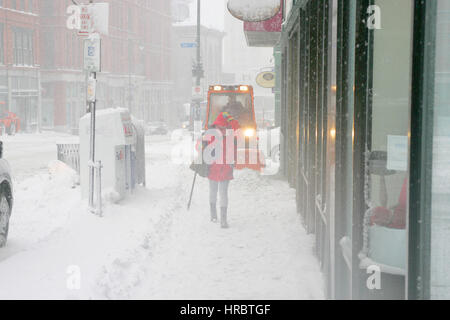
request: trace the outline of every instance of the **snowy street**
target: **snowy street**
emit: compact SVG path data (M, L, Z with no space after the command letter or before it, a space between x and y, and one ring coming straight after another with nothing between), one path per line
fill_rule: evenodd
M175 143L170 135L146 137L147 187L139 189L125 200L117 204L106 201L103 219L93 215L87 210L87 201L82 199L76 173L56 161L56 145L57 141L74 142L73 136L54 133L43 133L35 135L20 134L4 138L4 158L10 162L13 174L15 204L11 218L8 245L0 250L0 299L324 299L323 282L319 264L313 254L314 236L307 235L295 207L295 190L290 189L285 181L247 171L237 172L230 188L229 229L224 230L209 221L208 184L206 179L198 178L191 210L186 209L193 173L186 165L175 164L170 157Z

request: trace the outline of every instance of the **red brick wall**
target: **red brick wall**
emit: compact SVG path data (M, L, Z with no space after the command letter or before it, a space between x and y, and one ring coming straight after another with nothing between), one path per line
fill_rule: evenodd
M130 69L129 61L134 61L131 70L140 75L142 69L147 77L156 81L168 80L170 76L170 55L171 33L170 1L166 0L140 1L136 0L101 0L110 3L110 21L109 36L102 36L102 63L103 71L120 74L128 74ZM70 0L63 0L54 2L55 16L41 16L42 32L54 32L55 44L55 67L67 69L82 69L82 39L78 39L75 45L68 40L75 32L66 28L66 8L72 4ZM131 38L130 58L128 52L129 42ZM46 48L41 46L42 53L46 53ZM143 51L138 47L143 46ZM147 3L152 7L146 7ZM71 63L75 60L76 64Z
M22 27L33 31L33 37L34 41L33 45L34 55L34 62L36 66L40 64L40 29L39 25L40 21L38 16L36 14L37 8L33 9L34 14L30 14L8 9L10 5L11 0L3 0L4 4L2 8L0 8L0 23L2 23L4 27L3 35L4 39L3 48L3 55L5 58L5 64L12 65L14 61L13 58L13 44L14 46L13 31L13 27ZM28 1L26 1L26 10L28 10ZM32 1L36 7L36 0Z
M54 93L54 103L55 107L54 112L54 125L57 126L62 126L66 125L66 87L65 83L61 82L57 82L56 84L55 82Z

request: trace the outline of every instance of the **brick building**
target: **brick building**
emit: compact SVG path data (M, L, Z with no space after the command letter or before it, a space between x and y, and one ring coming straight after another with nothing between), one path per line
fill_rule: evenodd
M39 68L40 62L39 44L40 40L39 35L39 25L38 4L36 0L0 0L0 110L9 110L15 113L22 119L22 130L31 130L37 127L39 120L40 92L39 88L40 78Z
M170 1L160 0L103 0L110 3L109 36L102 36L102 72L98 74L99 82L97 92L98 108L117 107L128 107L135 116L147 121L164 119L169 120L171 101L170 91L173 86L170 78L171 36L171 22ZM85 112L85 91L86 73L82 70L83 58L83 40L77 36L75 31L66 29L66 8L73 3L69 0L60 1L48 0L38 0L40 16L41 34L40 48L42 55L42 126L76 133L79 119Z

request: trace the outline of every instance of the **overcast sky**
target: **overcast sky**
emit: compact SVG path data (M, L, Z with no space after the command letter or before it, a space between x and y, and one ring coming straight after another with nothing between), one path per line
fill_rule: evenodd
M201 6L202 14L201 12L202 25L216 29L220 30L224 30L224 16L226 8L226 0L201 0ZM197 0L192 0L191 9L191 22L196 19Z

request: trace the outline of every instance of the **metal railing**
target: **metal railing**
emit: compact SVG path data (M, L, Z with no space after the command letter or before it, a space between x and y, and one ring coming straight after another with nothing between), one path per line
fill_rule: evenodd
M78 144L57 144L57 158L58 160L63 162L72 168L79 174L80 174L80 153L79 155L80 145Z

